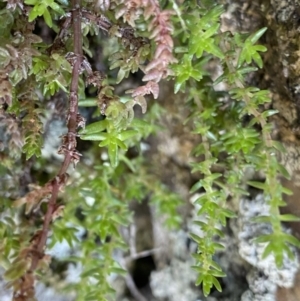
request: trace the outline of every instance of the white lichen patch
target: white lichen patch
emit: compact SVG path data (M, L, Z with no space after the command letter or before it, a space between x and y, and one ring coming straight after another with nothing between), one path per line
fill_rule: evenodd
M295 249L295 260L291 260L285 256L283 263L283 265L280 269L276 265L274 256L272 254L263 260L262 257L266 244L258 244L252 241L260 235L271 233L272 230L270 225L265 223L254 223L252 218L263 215L269 215L269 206L265 201L263 195L258 195L255 199L249 200L245 199L241 200L240 207L239 230L238 236L239 244L239 253L241 257L254 267L256 268L248 274L247 278L249 285L249 291L245 292L243 295L242 301L246 301L275 300L276 286L287 287L292 287L293 285L294 278L299 266Z

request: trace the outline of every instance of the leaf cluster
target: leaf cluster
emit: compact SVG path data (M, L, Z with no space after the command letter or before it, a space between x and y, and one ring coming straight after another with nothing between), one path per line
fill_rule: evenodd
M283 264L285 254L293 258L292 246L300 247L299 240L282 230L281 221L300 221L297 216L280 214L279 207L284 205L282 194L291 192L278 183L278 176L290 177L276 157L281 145L271 140L272 125L269 118L277 111L269 109L270 92L246 84L248 75L263 67L262 53L268 49L258 43L267 28L248 34L222 32L220 18L225 11L222 5L208 1L186 1L179 6L172 0L175 13L162 9L157 1L101 1L101 13L94 10L94 2L82 1L82 8L71 9L69 1L37 0L20 1L8 1L7 8L0 10L0 34L3 38L0 43L0 124L5 134L5 147L11 151L10 157L19 156L21 151L37 166L44 162L37 159L41 154L43 126L42 122L48 102L59 92L70 96L69 111L66 118L67 125L76 123L76 129L63 136L65 156L82 156L77 151L77 134L81 140L97 141L97 147L92 147L88 154L84 152L81 168L76 170L64 195L69 198L66 205L59 201L54 209L60 211L65 207L62 219L51 218L53 232L47 247L52 248L65 241L73 254L64 260L81 268L81 278L75 283L66 285L65 290L77 291L77 300L107 300L113 292L107 277L126 273L126 267L113 256L118 251L124 257L128 250L126 238L121 235L121 230L127 229L133 221L128 205L132 201L140 202L147 199L164 218L168 227L179 227L182 221L177 211L182 199L150 174L141 146L143 140L160 129L157 124L159 117L168 113L157 104L147 107L146 95L152 94L155 100L159 93L159 80L169 77L175 80L175 93L183 93L187 110L191 111L184 125L192 124L192 133L200 138L192 153L191 171L199 178L191 188L191 194L197 194L194 204L199 218L195 222L202 234L189 234L198 245L193 268L198 272L197 285L202 285L206 297L214 287L219 291L223 290L218 279L226 276L216 258L216 253L225 249L219 241L224 235L222 230L228 219L237 216L227 205L228 198L238 200L247 194L247 184L261 190L270 207L270 215L257 217L253 222L270 223L273 232L258 237L255 242L265 244L264 257L274 255L278 267ZM17 292L25 278L34 281L31 268L36 242L31 232L41 233L45 208L53 192L54 180L33 189L14 203L14 207L25 207L25 212L16 218L5 216L0 223L0 262L6 270L5 277ZM114 73L96 71L91 61L98 61L89 45L93 35L106 50L109 70L120 69ZM127 96L116 94L115 84L123 84L131 73L144 72L143 80L146 84L126 91ZM57 36L49 45L33 32L35 24L41 17ZM81 111L92 107L94 121L84 128L85 120L77 111L78 98ZM248 168L264 173L264 181L246 181L244 175ZM39 254L40 261L37 270L41 277L47 277L45 270L50 261L48 254ZM72 29L72 13L77 10L82 19L80 34ZM110 42L100 43L101 31L118 47L112 52L107 50ZM82 41L82 55L72 53L78 35ZM70 84L78 76L78 93L71 90ZM144 118L135 117L136 103L141 107ZM14 216L6 204L2 213ZM132 158L128 152L134 148L138 154ZM86 97L90 88L95 98ZM14 169L9 163L1 163L4 167ZM81 66L74 76L74 65ZM75 120L70 120L70 116L75 112ZM77 127L82 127L78 134Z
M175 92L185 92L187 96L187 103L190 107L191 114L188 120L193 122L195 134L201 135L201 143L194 148L194 155L201 158L200 162L192 162L192 172L201 173L201 178L191 189L191 193L201 193L194 203L200 207L198 214L201 218L197 223L203 233L201 237L195 234L190 234L198 245L195 268L199 274L196 284L202 284L205 296L209 294L214 285L221 292L221 287L216 277L225 277L222 269L214 259L214 254L223 248L220 244L215 242L214 238L223 236L220 226L225 225L226 219L237 216L225 206L228 198L239 199L242 195L247 195L244 174L248 168L264 172L266 178L265 183L248 182L263 191L264 195L270 206L270 216L263 219L272 225L273 233L256 238L258 243L263 242L267 245L263 256L274 255L278 266L282 265L285 254L293 259L293 253L290 246L300 245L297 239L283 232L280 222L286 219L279 214L279 206L283 206L282 194L288 192L282 185L278 184L278 175L289 176L282 165L278 163L276 156L278 143L272 141L270 133L273 128L269 122L269 117L278 112L273 110L262 110L271 102L269 90L261 90L257 87L246 87L247 74L257 70L253 63L262 69L263 61L260 53L267 50L265 46L256 44L267 29L263 28L252 34L221 32L220 27L220 17L224 10L222 6L203 3L204 8L197 4L186 4L181 11L177 11L177 17L184 26L177 27L176 32L181 45L174 50L178 53L180 63L172 66L176 76ZM217 64L222 66L222 74L213 81L213 75L209 71ZM222 91L215 91L218 84L228 87ZM251 120L247 124L243 121L246 116ZM262 131L258 131L257 124L261 127ZM275 248L275 240L280 242ZM295 216L285 218L297 219ZM224 172L213 172L218 169Z

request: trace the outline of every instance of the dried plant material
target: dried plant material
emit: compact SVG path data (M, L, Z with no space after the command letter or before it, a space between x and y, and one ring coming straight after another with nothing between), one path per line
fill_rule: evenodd
M0 108L2 104L7 104L9 107L12 103L12 86L7 77L5 74L1 73L0 76Z
M91 85L100 89L102 85L102 81L106 78L106 75L103 73L99 71L94 71L86 77L86 82L85 80L86 86L87 86Z
M59 154L64 154L65 156L68 154L70 158L70 161L73 163L74 169L75 167L79 161L82 154L81 154L76 150L77 142L76 138L78 137L78 133L68 132L67 134L62 136L62 144L59 148L57 152ZM79 126L78 122L80 123L85 122L80 116L78 121L78 113L77 115L76 120L76 125Z
M153 69L153 70L145 75L142 80L145 81L153 81L158 82L162 79L163 75L163 73L158 70Z
M131 1L122 1L122 3L116 10L115 16L117 19L123 17L123 21L127 23L133 27L135 27L135 21L139 19L143 11L142 12L142 7L139 2L140 1L134 1L129 0Z
M164 11L160 11L160 8L158 2L153 0L143 1L146 6L146 10L148 9L154 15L147 29L152 33L149 38L154 40L157 45L153 60L146 66L145 70L146 74L143 79L144 81L153 80L156 76L156 82L158 82L162 79L167 77L170 73L168 66L173 63L177 62L172 53L174 44L171 35L173 30L169 19L173 12L169 10Z
M6 68L10 62L11 58L10 59L10 54L6 48L2 47L0 47L0 64L1 68ZM6 76L5 72L1 77L6 77Z
M145 112L146 114L147 107L147 103L145 98L143 98L145 97L141 95L134 98L135 103L139 104L141 107L143 115Z
M25 36L26 40L26 44L28 45L32 44L39 43L43 42L42 38L37 35L36 35L32 33L27 33ZM38 55L39 55L38 51L37 54Z
M42 271L47 271L47 269L48 269L51 262L51 258L52 259L50 255L48 254L44 254L44 256L40 260L38 265L38 269Z
M158 83L160 80L165 78L172 74L169 65L177 62L172 53L174 44L171 36L173 28L171 27L170 17L174 12L170 10L161 11L158 1L154 0L132 0L124 2L118 2L119 5L116 10L116 18L123 17L124 21L135 27L135 21L140 17L142 8L145 20L150 19L148 30L150 33L149 39L154 41L156 45L154 56L143 70L145 74L142 81L149 81L151 84L132 90L133 97L146 95L152 93L156 99L158 96L158 86L154 86L153 82ZM115 63L115 68L121 63Z
M159 90L159 85L154 81L149 81L146 85L142 86L139 87L133 90L129 90L125 92L127 93L131 93L134 98L138 96L142 96L153 93L154 100L158 98Z
M114 87L110 86L105 83L104 83L99 90L98 97L97 95L98 100L97 102L100 109L101 114L104 115L106 114L106 109L108 108L109 104L115 102L113 101L118 101L118 97L114 95L113 90L114 92Z
M25 214L28 214L40 204L40 202L46 199L51 195L53 187L55 181L56 181L60 191L66 184L68 179L68 174L64 174L60 176L57 176L55 179L48 182L42 187L35 185L35 188L24 196L13 203L13 207L19 207L25 204L26 204Z
M44 199L48 196L49 196L52 190L52 186L51 182L48 182L44 187L40 187L28 193L23 197L19 199L13 203L13 207L19 207L25 204L26 204L25 214L29 214L39 203L42 199Z
M5 272L4 277L6 280L11 281L18 279L21 276L29 269L31 263L30 259L27 255L30 250L22 250L23 252L20 253L20 256L15 259L12 264L13 266L14 267L10 269ZM26 255L24 255L23 256L24 252L25 251Z
M63 212L65 207L64 205L58 205L55 209L53 213L52 214L52 221L54 221L58 218L63 216Z
M110 0L100 0L96 1L96 2L95 6L100 8L101 12L102 10L103 12L108 10L110 6Z
M6 8L9 9L13 10L14 11L18 6L22 11L24 6L23 4L23 1L19 0L5 0L3 1L8 3L7 4Z
M32 57L40 55L40 52L35 49L31 44L39 43L43 40L36 35L26 32L23 33L19 31L15 32L13 41L9 44L5 44L5 47L0 47L0 67L2 64L3 74L7 75L10 81L14 86L18 84L22 79L27 79L28 73L29 75L29 70L32 66Z
M77 121L77 126L83 128L85 128L86 121L84 117L82 115L78 114L77 113L76 123Z
M3 142L2 141L3 145L2 144L3 149L5 149L9 150L9 156L13 157L17 156L16 157L20 155L24 142L22 134L20 130L20 120L19 120L12 114L5 113L0 111L0 127L4 127Z
M65 56L66 60L69 62L72 67L74 67L74 65L76 62L78 58L77 58L76 54L72 52L68 52ZM51 55L53 56L52 57L55 59L59 57L60 56L56 53L55 53Z

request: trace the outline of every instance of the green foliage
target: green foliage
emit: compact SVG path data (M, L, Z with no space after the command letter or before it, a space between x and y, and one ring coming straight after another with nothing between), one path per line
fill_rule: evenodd
M194 222L202 231L202 235L189 233L199 248L194 256L195 262L192 268L198 273L196 285L202 285L205 297L215 288L222 291L218 278L226 276L215 255L225 247L217 241L224 237L223 229L228 219L238 217L227 205L228 199L238 200L247 195L246 184L262 191L270 209L270 215L256 217L253 222L270 224L273 232L257 237L256 242L266 244L263 259L272 254L278 266L282 265L285 254L293 259L292 246L300 247L300 241L282 230L281 222L299 221L299 217L289 214L280 214L279 207L284 205L282 195L291 193L277 181L279 175L289 178L289 174L276 158L281 146L271 139L272 126L268 119L278 111L265 109L271 101L269 91L246 85L248 75L264 66L261 53L267 50L265 46L258 44L267 27L246 35L221 31L220 17L225 11L223 6L207 1L186 1L180 5L174 0L169 3L176 12L171 22L169 12L162 13L158 4L145 3L135 4L140 11L126 10L125 1L101 1L103 16L93 10L94 1L82 1L80 34L71 28L71 15L77 9L72 9L68 1L53 1L25 0L26 14L22 3L9 2L8 8L0 11L0 33L3 38L0 42L0 126L4 126L6 154L1 164L6 172L13 172L12 158L20 158L21 152L25 153L25 162L32 162L33 169L42 169L36 176L44 176L45 158L40 160L44 127L42 120L47 114L47 105L60 94L70 98L68 113L63 112L68 129L59 152L76 165L82 155L80 166L72 174L67 187L63 179L65 172L59 172L51 179L41 179L43 186L35 187L11 206L3 202L2 213L7 216L0 223L0 263L6 270L4 277L16 292L24 279L31 279L33 272L46 279L49 275L46 268L49 264L47 255L37 252L38 264L33 268L36 235L43 233L45 222L55 188L60 191L65 188L62 201L59 197L50 216L52 231L46 247L50 249L66 240L73 254L64 259L68 263L82 268L79 281L65 285L64 290L77 292L77 300L109 300L113 292L108 277L127 274L125 265L113 257L116 252L128 254L128 243L119 229L127 229L134 220L129 206L132 201L141 202L147 199L163 218L167 226L173 229L183 224L178 209L182 203L181 198L151 173L151 165L143 155L141 142L160 131L159 120L169 112L156 103L148 106L145 96L151 93L156 100L159 90L158 82L163 78L174 78L174 92L182 94L189 114L184 126L200 141L194 148L191 156L190 171L199 178L190 189L190 194L197 194L194 202L198 218ZM107 35L107 39L117 46L111 51L109 42L99 42L100 38L94 38L109 56L102 60L108 64L106 70L120 69L116 72L108 71L106 75L93 70L85 55L97 61L90 46L90 36L99 36L102 29ZM40 16L57 35L50 45L33 33L35 22ZM129 74L143 71L145 85L127 91ZM248 181L243 174L249 169L260 171L265 177L264 181ZM87 151L77 152L76 136L84 141L97 142ZM81 115L88 108L94 110L92 119L97 120L84 127L84 119ZM83 56L71 52L82 39ZM26 203L25 211L15 216L10 207L20 207ZM73 79L78 77L78 92L74 92ZM144 116L135 117L136 103ZM63 217L54 215L65 205ZM116 95L114 84L120 84L119 94L128 95ZM127 27L117 18L121 18L133 27ZM210 71L221 66L221 74ZM176 57L172 55L173 47L174 37ZM137 152L133 157L129 152L133 149ZM74 69L80 59L79 71ZM225 89L216 88L220 83ZM77 103L81 109L77 115ZM175 34L170 34L173 25ZM75 120L70 118L75 111ZM49 174L56 173L50 168ZM57 21L64 17L63 23Z
M44 19L46 23L49 27L52 27L53 23L51 15L49 11L49 7L50 8L58 13L60 14L58 15L63 15L64 11L60 5L58 4L53 0L39 1L41 0L24 0L25 4L34 6L33 7L29 14L29 22L31 22L35 20L38 16L43 16Z
M244 184L244 171L250 167L264 172L266 176L265 183L249 181L249 184L263 191L270 208L270 216L258 221L271 223L273 233L256 238L258 243L265 242L266 246L263 258L273 253L277 266L282 266L284 253L293 259L293 253L289 245L299 246L299 240L294 237L283 232L280 222L286 219L297 220L294 216L281 216L279 212L279 206L285 205L281 198L286 189L279 184L276 177L281 174L288 177L288 173L275 157L276 147L270 137L271 127L268 123L268 117L278 112L271 110L260 111L261 106L271 101L268 90L261 90L256 87L246 87L245 78L248 73L258 70L250 64L254 61L260 69L263 64L262 59L259 53L268 50L264 46L255 44L268 28L263 28L250 35L225 33L220 32L219 16L224 12L223 7L218 5L202 10L196 10L188 6L179 13L181 22L186 24L176 31L181 44L177 49L178 54L183 53L178 61L184 62L173 67L176 77L175 92L184 91L188 96L188 103L192 112L189 119L193 121L196 134L200 134L202 138L201 144L195 147L195 155L205 157L198 163L192 163L192 172L199 172L204 176L191 189L191 193L203 191L195 202L200 208L198 212L202 219L196 222L204 233L202 238L194 234L190 235L198 244L195 269L199 274L196 285L203 284L203 292L207 297L213 286L221 292L221 287L216 277L225 277L220 267L214 260L214 255L218 250L222 249L222 245L214 242L214 237L222 237L221 225L225 225L227 218L235 217L234 213L226 208L226 201L228 197L237 199L241 196L248 193L241 188ZM224 94L214 92L214 86L221 83L227 83L229 87L229 95L231 104L227 112L222 112L220 108ZM217 59L222 66L223 72L214 82L207 70L207 64L216 64ZM222 174L213 172L213 166L223 166L226 171ZM251 121L247 124L241 122L243 116L251 116ZM254 127L258 123L263 129L261 133ZM221 153L227 153L226 158L220 161ZM222 118L227 122L218 122Z
M241 42L241 39L239 35L235 35L235 39L237 46L241 47L241 51L239 57L237 65L238 68L242 66L245 61L248 65L249 64L253 61L255 61L259 68L262 68L263 63L260 54L257 52L264 52L268 49L265 46L261 45L254 45L265 32L268 28L263 28L261 29L255 33L249 36L245 41Z
M96 123L99 125L101 122L105 125L100 125L96 132L95 132L89 128L85 128L84 132L85 134L80 138L84 140L101 141L99 144L100 147L107 147L110 160L112 166L115 167L118 165L118 149L128 150L124 141L136 135L138 131L132 130L125 130L118 133L112 128L107 119ZM103 130L101 130L104 126L104 129L108 129L107 132L103 132ZM96 125L92 123L93 127Z
M67 88L70 83L71 73L71 66L64 57L54 52L51 57L43 55L33 58L33 68L31 69L29 74L34 74L37 82L43 89L43 93L45 96L52 95L61 90L68 93Z
M179 49L177 47L177 52L183 52L185 53L181 61L182 63L174 66L174 69L176 77L176 81L175 92L178 92L180 89L185 90L185 82L191 77L198 81L202 79L203 75L208 74L204 70L205 64L209 58L196 61L194 60L194 56L198 59L203 57L203 52L214 55L222 59L224 56L214 37L218 31L220 26L219 21L219 17L224 11L222 6L215 6L212 10L207 12L207 15L203 18L198 14L189 13L184 15L184 19L186 23L186 29L182 36L182 42L187 44L181 45Z

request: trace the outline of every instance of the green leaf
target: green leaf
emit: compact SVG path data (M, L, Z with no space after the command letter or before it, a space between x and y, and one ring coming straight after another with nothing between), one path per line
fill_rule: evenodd
M286 150L282 143L278 141L272 141L272 146L273 144L274 148L283 153L283 154L286 153Z
M267 28L268 27L266 27L259 29L256 33L252 34L247 40L250 40L252 44L255 44L262 35L266 32Z
M261 57L258 53L254 53L252 56L252 60L254 60L256 64L257 64L259 68L262 68L263 64L262 58ZM249 63L251 62L246 62Z
M300 240L294 236L289 234L284 233L282 236L283 236L284 241L289 243L297 247L298 248L300 248Z
M105 139L107 139L107 133L96 133L94 134L80 135L80 139L85 140L97 141L101 141Z
M261 235L253 240L257 243L262 243L269 242L273 240L273 241L276 240L276 236L273 234L267 234L265 235Z
M139 133L135 130L127 130L125 131L120 132L122 133L118 133L117 137L121 140L123 141L132 137L138 134Z
M9 270L7 270L4 274L4 278L9 281L12 281L17 279L21 277L25 273L27 268L28 268L28 262L24 259L20 260L18 260L12 263L12 264Z
M116 83L119 84L128 73L128 71L126 71L122 68L120 68L118 72L117 79L116 78Z
M28 5L33 5L37 4L39 0L25 0L24 3Z
M60 80L54 80L54 81L58 87L62 89L64 92L68 93L68 91L66 87L62 84Z
M45 8L43 15L45 21L47 25L48 25L51 29L53 25L51 16L47 8Z
M110 267L109 270L110 273L115 273L119 275L126 276L128 272L122 268L116 267Z
M222 292L222 289L220 284L218 280L216 280L218 279L214 277L212 278L213 284L219 292Z
M261 69L262 66L262 60L258 52L258 51L263 52L267 50L265 46L259 45L254 45L255 43L261 36L266 30L268 28L262 28L254 34L247 38L244 44L238 60L238 67L239 69L246 60L246 64L250 64L253 59Z
M205 275L205 277L203 281L203 292L205 297L207 297L210 293L212 286L213 288L212 281L212 277L214 276L209 275Z
M94 107L98 105L97 99L93 98L88 98L90 99L80 99L78 103L79 106L82 107Z
M177 53L184 53L188 52L188 48L184 46L179 46L175 47L175 48L174 52Z
M22 152L26 154L26 160L28 160L33 156L40 157L41 155L41 148L42 144L40 140L40 143L35 143L35 141L26 141L22 149ZM38 141L39 139L35 140Z
M247 184L254 187L259 189L264 190L266 189L266 184L261 182L253 181L248 181Z
M214 277L226 277L226 275L223 271L213 270L209 272L211 273L210 274Z
M296 216L292 214L281 214L283 215L279 215L279 219L282 221L287 222L298 222L300 221L300 217Z
M176 81L174 88L174 93L177 94L180 90L184 91L185 89L185 83Z
M262 259L264 259L268 256L272 254L274 250L274 247L272 242L269 242L265 248L263 253L262 255Z
M113 139L109 136L106 137L106 138L102 140L103 141L99 143L100 148L101 147L104 147L110 144L111 143L115 143L115 141L113 142L111 142L115 139Z
M203 183L201 179L200 181L196 182L192 187L191 186L190 193L194 193L195 192L201 188L203 187Z
M250 220L257 223L270 223L271 221L271 216L256 216L258 217L254 217Z
M136 172L136 168L132 161L132 160L129 159L125 156L121 154L119 154L119 160L124 162L130 170L134 173Z
M63 9L62 10L61 6L54 2L53 2L49 4L50 7L61 15L63 15L65 13Z
M114 167L115 168L118 164L118 148L117 144L113 143L109 143L111 144L108 144L108 153L109 157L112 167Z
M32 9L29 14L28 18L29 22L31 22L36 19L38 15L37 11L36 11Z
M193 233L191 233L189 234L192 239L197 243L200 244L201 243L203 239L197 235Z
M123 141L117 138L115 138L111 140L113 141L121 148L125 150L127 150L127 147L125 143L123 142L121 142Z
M225 12L224 7L223 5L217 5L212 8L205 10L205 12L203 16L200 19L199 25L205 27L209 28L213 22L214 23L220 22L220 16ZM207 3L209 8L211 4L215 5L216 4L210 1L208 1L207 0L206 5ZM204 0L203 3L206 7Z
M136 126L139 129L143 129L151 126L152 125L148 122L142 119L136 118L134 118L131 123L131 127L135 128Z
M237 70L240 74L245 74L259 70L257 69L259 68L248 66L240 68Z
M39 16L43 14L43 10L42 13L39 8L39 4L38 4L32 8L29 14L29 22L31 22L37 18Z
M285 187L281 187L282 193L283 193L287 195L293 195L293 191Z
M202 285L201 284L204 280L204 275L200 274L199 275L195 283L196 286Z
M100 132L102 132L107 129L108 125L109 125L109 121L106 119L102 120L101 120L88 125L83 129L79 131L79 134L82 135L89 135L94 134ZM103 134L98 133L101 135ZM88 140L87 138L86 140Z
M287 170L282 164L278 163L277 164L277 168L281 175L283 175L286 179L290 180L291 178L291 177L288 171Z
M274 115L278 113L280 111L276 110L268 110L264 112L263 111L262 115L265 119L266 118Z
M228 218L235 218L237 217L236 213L235 213L232 211L228 209L222 209L222 214L223 214Z
M92 276L98 273L99 273L99 267L94 267L96 268L93 268L86 270L83 272L82 272L80 276L81 276L81 278L91 277Z

